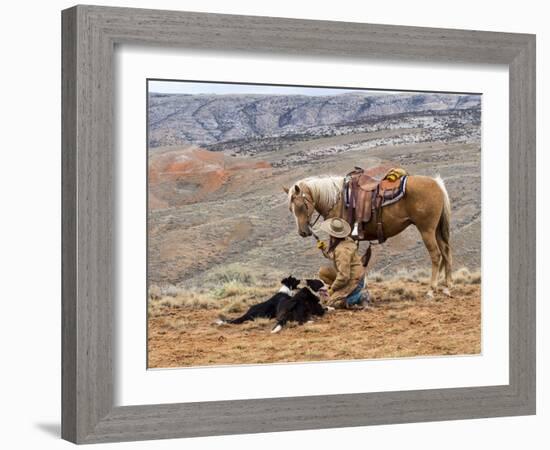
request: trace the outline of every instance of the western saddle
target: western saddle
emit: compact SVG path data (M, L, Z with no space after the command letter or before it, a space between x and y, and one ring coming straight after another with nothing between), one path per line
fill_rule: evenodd
M365 240L364 227L372 220L376 220L376 230L378 242L383 243L386 239L383 232L382 213L382 208L398 201L404 196L407 179L407 171L397 168L384 168L382 173L380 167L365 170L356 166L353 171L346 175L344 183L344 216L352 228L351 238L358 240Z

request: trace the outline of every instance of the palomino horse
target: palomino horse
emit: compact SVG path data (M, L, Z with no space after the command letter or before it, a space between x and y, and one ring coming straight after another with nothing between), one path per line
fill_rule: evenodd
M419 231L430 256L432 264L431 284L427 296L432 297L437 289L439 273L445 270L445 287L443 293L449 296L452 285L451 269L452 259L450 241L450 203L448 194L443 181L439 176L435 178L424 176L408 176L406 194L402 199L382 209L383 235L387 238L397 235L413 223ZM313 235L311 221L315 211L324 219L335 217L342 217L342 195L344 176L319 176L306 178L298 181L290 188L283 188L288 195L289 208L295 217L300 236L307 237ZM371 220L365 227L365 240L377 240L377 232L375 220Z

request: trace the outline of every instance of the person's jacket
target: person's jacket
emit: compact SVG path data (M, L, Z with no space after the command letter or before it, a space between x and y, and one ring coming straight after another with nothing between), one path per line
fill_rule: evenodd
M364 275L364 267L362 266L361 259L357 252L357 245L355 241L349 237L347 237L338 244L334 250L328 252L326 256L333 260L337 274L336 278L330 287L333 293L330 298L336 301L344 298L354 290L361 279Z

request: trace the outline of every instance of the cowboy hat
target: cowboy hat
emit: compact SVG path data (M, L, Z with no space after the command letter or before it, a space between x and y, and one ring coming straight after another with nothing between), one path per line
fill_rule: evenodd
M332 218L325 221L320 225L319 229L326 232L330 235L337 238L343 238L349 235L351 231L350 225L344 220L340 218Z

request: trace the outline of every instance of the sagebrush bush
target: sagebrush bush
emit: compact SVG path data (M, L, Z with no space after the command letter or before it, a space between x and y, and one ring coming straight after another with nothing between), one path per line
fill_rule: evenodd
M384 275L378 272L373 272L369 274L367 274L367 278L369 281L380 282L384 281Z
M481 284L481 273L479 270L472 272L466 267L462 267L453 274L453 281L458 284Z
M232 281L227 281L223 283L220 287L214 289L213 292L214 296L218 298L223 298L232 297L245 294L248 287L241 282L234 280L230 280Z
M240 283L246 285L253 285L256 281L255 277L251 271L237 264L232 264L227 266L218 268L212 271L206 278L207 283L212 284L223 285L227 283L234 282Z
M403 281L396 281L394 285L389 290L389 295L395 299L404 300L416 300L417 296L415 292L404 284Z
M185 291L179 289L177 295L173 291L169 291L174 295L167 295L156 298L149 297L148 311L151 315L163 315L163 310L177 308L208 309L219 307L219 302L207 293L204 293L192 290Z
M151 284L148 288L148 294L149 298L153 299L157 299L161 298L162 294L162 292L159 286L155 284Z
M162 290L162 295L166 296L175 297L179 294L180 291L179 288L173 285L168 285L170 286L165 286Z
M476 271L471 274L470 280L470 284L481 284L481 273L480 271Z

